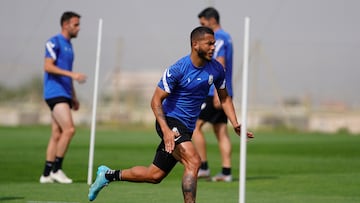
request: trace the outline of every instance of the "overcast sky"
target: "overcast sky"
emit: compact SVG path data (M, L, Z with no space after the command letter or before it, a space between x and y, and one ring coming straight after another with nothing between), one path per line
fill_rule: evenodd
M19 84L34 77L42 77L45 41L60 31L59 19L63 11L72 10L81 14L81 28L78 38L72 40L75 51L75 71L83 72L88 75L88 81L85 85L77 86L78 91L86 99L90 100L93 87L97 33L99 17L103 19L103 36L101 58L100 91L107 86L105 79L116 67L122 70L144 70L161 72L179 58L189 53L189 32L198 25L197 13L209 5L219 9L222 27L232 35L234 43L234 53L235 85L240 91L243 54L243 37L244 17L249 16L251 20L251 57L249 77L249 96L254 103L275 103L285 98L310 96L314 103L331 102L345 102L352 106L360 106L359 82L360 70L360 11L360 1L356 0L186 0L177 1L167 0L106 0L100 1L78 0L0 0L1 47L0 66L0 83L11 85Z

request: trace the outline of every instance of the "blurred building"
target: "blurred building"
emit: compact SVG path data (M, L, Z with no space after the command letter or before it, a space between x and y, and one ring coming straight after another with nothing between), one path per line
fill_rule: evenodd
M332 133L343 130L356 134L360 133L360 109L354 109L341 102L333 102L323 103L316 107L312 106L310 99L286 99L282 103L275 106L261 106L253 105L248 110L248 127L252 129L265 128L275 128L282 127L295 129L303 131L315 131ZM99 95L97 111L97 122L102 123L154 123L154 118L153 113L150 107L150 101L156 85L161 78L162 72L146 71L123 72L117 71L108 74L107 82ZM14 126L19 125L50 124L50 114L45 102L28 102L24 104L0 106L0 125L5 125ZM91 124L92 107L90 103L87 105L83 105L79 111L73 113L75 122L85 124Z

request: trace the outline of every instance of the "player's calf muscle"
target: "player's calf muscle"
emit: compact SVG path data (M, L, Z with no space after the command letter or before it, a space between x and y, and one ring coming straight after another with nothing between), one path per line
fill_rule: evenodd
M191 175L186 175L183 177L182 186L183 194L186 201L184 202L193 202L195 200L196 192L196 177L195 177Z

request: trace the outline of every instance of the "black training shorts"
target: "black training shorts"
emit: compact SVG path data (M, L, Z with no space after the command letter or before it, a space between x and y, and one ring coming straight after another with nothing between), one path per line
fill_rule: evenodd
M214 107L213 100L213 96L208 96L206 99L206 100L202 106L202 108L201 112L199 116L199 120L200 119L213 124L222 123L227 123L228 120L226 115L223 109L218 109Z
M47 99L45 100L49 107L52 112L56 104L61 103L67 103L69 106L71 110L72 106L72 100L70 98L64 97L54 97L56 98Z
M156 130L158 134L161 138L162 139L156 151L156 154L154 158L153 163L155 165L165 172L168 173L172 170L175 165L176 165L177 161L172 155L165 151L165 146L163 138L163 134L157 121L156 124ZM176 137L175 140L175 145L179 144L183 142L191 141L192 131L186 128L186 127L183 123L178 120L174 118L169 117L165 117L168 125L173 131L177 130L179 132L180 136Z

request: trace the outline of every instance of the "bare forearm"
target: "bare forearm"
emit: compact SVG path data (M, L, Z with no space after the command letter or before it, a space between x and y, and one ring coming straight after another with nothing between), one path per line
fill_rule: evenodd
M72 78L72 72L70 71L64 70L58 67L53 64L49 63L46 63L44 69L47 72L53 74L61 75L66 76Z
M228 94L226 89L217 89L218 93L221 104L222 107L225 113L233 126L234 127L238 126L239 125L237 119L236 115L235 110L232 99Z
M44 64L44 71L48 72L48 73L65 76L72 78L74 80L75 80L80 83L84 83L86 80L86 75L81 73L78 73L62 69L56 66L54 60L50 58L46 58Z
M155 117L160 126L163 131L167 129L165 128L168 128L166 121L165 115L162 106L162 99L156 97L158 96L154 95L151 102L151 107Z
M165 124L163 123L166 123L166 121L164 113L161 106L157 105L155 105L153 106L152 104L152 108L154 115L157 121L161 127Z
M222 107L229 120L234 127L238 125L237 117L236 115L234 106L232 100L230 96L227 96L222 102Z
M237 120L235 109L233 103L232 98L228 95L226 90L220 90L222 91L217 91L219 92L219 96L222 104L222 107L224 111L234 128L235 132L239 135L240 135L240 125ZM252 138L254 137L252 132L247 132L247 136L248 138Z
M169 127L166 121L165 114L163 110L163 108L162 103L169 93L166 92L158 87L157 87L151 101L151 106L154 114L163 134L163 138L165 145L165 151L169 153L172 153L175 147L175 143L174 138L177 135L176 132L172 131Z

